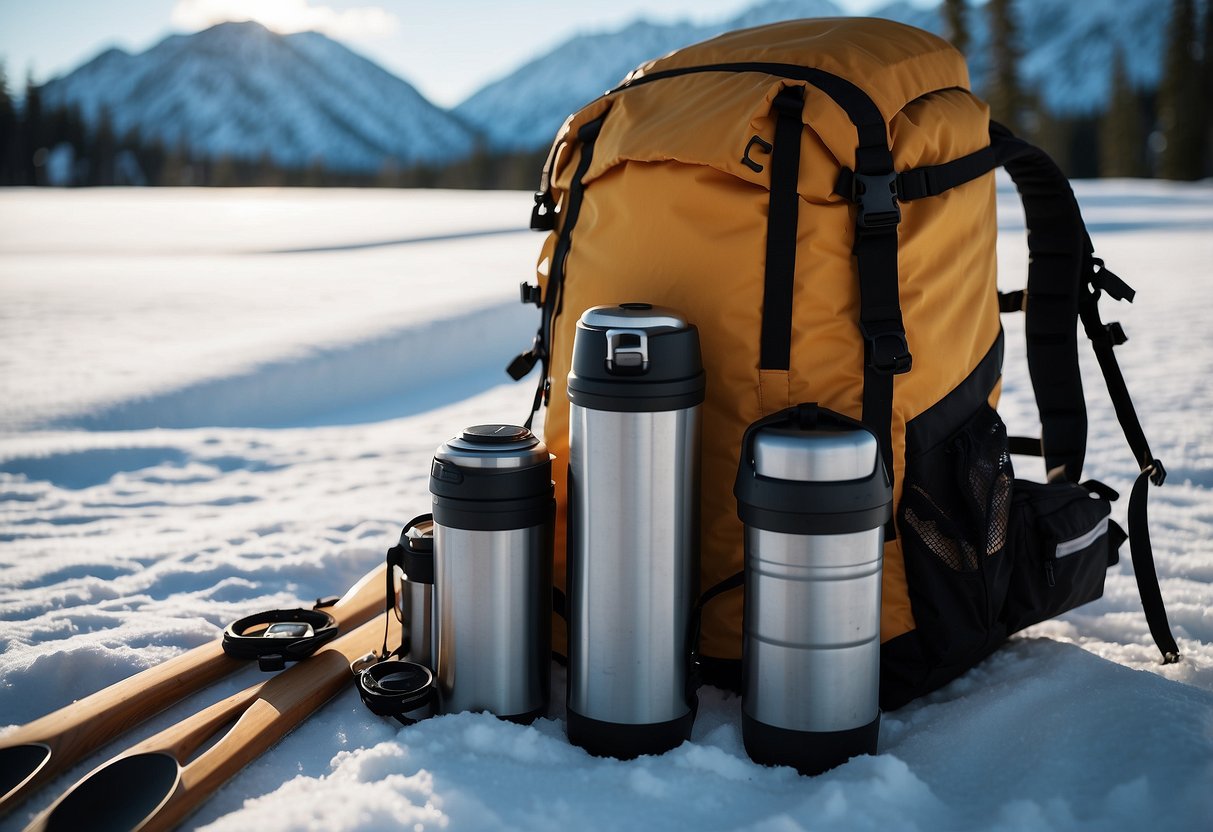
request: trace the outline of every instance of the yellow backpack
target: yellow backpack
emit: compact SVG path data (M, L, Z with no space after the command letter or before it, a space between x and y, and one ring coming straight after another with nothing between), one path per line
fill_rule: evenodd
M887 20L849 18L794 21L730 33L641 65L620 85L571 116L556 136L536 198L532 227L549 232L539 259L538 286L523 284L523 299L542 308L535 344L510 365L516 379L542 364L535 408L547 403L544 438L556 461L558 511L556 583L563 586L564 495L568 447L567 379L575 325L582 311L595 305L641 300L679 309L699 330L708 382L703 410L701 576L704 590L721 586L743 566L743 534L732 492L743 431L762 416L809 400L862 421L876 432L895 485L895 519L886 530L882 614L882 706L890 709L945 683L996 649L1009 633L1098 597L1125 535L1109 518L1110 488L1079 484L1086 441L1086 415L1076 354L1079 316L1097 351L1141 473L1130 509L1134 561L1153 634L1168 661L1179 656L1159 596L1144 523L1146 478L1160 484L1165 471L1149 450L1110 351L1124 333L1101 322L1094 302L1102 292L1129 300L1133 292L1095 259L1068 181L1045 154L989 121L988 107L970 92L964 56L935 35ZM996 412L1004 345L999 312L1026 309L1029 365L1044 428L1041 440L1009 440ZM995 167L1005 166L1024 196L1032 258L1026 290L1000 296L996 284ZM715 592L703 609L700 660L706 680L734 688L739 674L742 591ZM1014 482L1008 450L1044 455L1049 483Z

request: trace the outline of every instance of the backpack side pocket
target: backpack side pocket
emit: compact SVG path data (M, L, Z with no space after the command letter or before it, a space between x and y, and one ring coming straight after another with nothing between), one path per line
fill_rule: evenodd
M996 412L984 401L971 417L939 445L908 456L905 482L897 520L902 535L908 586L915 622L926 652L937 667L950 668L953 676L982 659L1005 638L1001 617L1011 573L1009 560L1005 552L1013 475L1007 449L1006 429Z
M1013 483L1008 545L1012 556L1013 572L1004 612L1007 634L1051 618L1102 596L1107 568L1119 561L1118 550L1126 538L1125 532L1110 518L1110 501L1080 485L1068 482L1042 483L1017 480Z

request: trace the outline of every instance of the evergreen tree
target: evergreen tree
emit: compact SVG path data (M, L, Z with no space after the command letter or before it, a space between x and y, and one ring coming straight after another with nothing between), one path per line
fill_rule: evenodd
M1128 80L1123 51L1118 47L1114 53L1109 106L1101 121L1099 136L1099 172L1102 177L1142 177L1146 175L1145 158L1145 127L1139 95Z
M88 155L88 175L87 184L92 185L113 185L115 180L115 159L118 149L108 108L103 105L99 110L92 137L90 151Z
M16 110L8 89L7 76L2 62L0 62L0 185L14 184L15 148L18 128L18 120Z
M1164 140L1159 161L1159 175L1166 179L1188 180L1200 178L1203 171L1203 156L1202 141L1207 117L1208 101L1202 101L1203 84L1200 65L1195 54L1198 44L1194 1L1190 0L1173 0L1164 63L1164 71L1159 90L1159 129Z
M1201 55L1202 75L1205 80L1205 89L1201 94L1202 109L1205 114L1205 176L1213 176L1213 107L1211 103L1213 99L1213 0L1205 0L1205 24L1202 28L1201 39Z
M986 87L992 118L1018 133L1022 130L1022 118L1025 101L1018 75L1018 66L1021 54L1018 39L1018 28L1015 16L1013 0L989 0L986 6L990 36L990 67Z
M943 12L945 20L946 36L956 49L963 53L967 53L970 41L966 17L967 0L945 0L943 7Z
M26 185L39 184L35 163L35 155L39 149L44 147L45 134L41 93L41 89L34 81L32 75L27 75L26 89L22 117L17 137L17 184Z

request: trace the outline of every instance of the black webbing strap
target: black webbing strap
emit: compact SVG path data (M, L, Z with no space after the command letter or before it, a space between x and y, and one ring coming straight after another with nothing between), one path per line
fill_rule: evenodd
M1178 646L1171 631L1158 581L1148 529L1147 500L1148 486L1157 472L1165 476L1165 470L1159 465L1144 469L1137 478L1131 492L1128 507L1128 519L1130 551L1139 593L1151 635L1162 655L1164 664L1179 662L1180 657Z
M990 129L992 147L1016 185L1023 202L1028 233L1029 259L1025 329L1028 367L1042 423L1042 443L1046 470L1050 479L1062 474L1069 482L1080 482L1087 441L1087 416L1077 349L1078 295L1083 279L1085 227L1067 178L1048 155L992 122Z
M1131 556L1140 597L1151 634L1166 663L1177 662L1181 656L1170 628L1159 586L1149 533L1147 503L1149 484L1162 485L1167 473L1161 461L1153 456L1113 350L1127 339L1119 323L1104 324L1098 311L1098 299L1104 291L1116 299L1132 300L1133 292L1116 276L1104 268L1102 260L1093 256L1093 247L1084 229L1086 258L1085 273L1087 278L1079 300L1079 314L1096 356L1119 422L1140 470L1130 494L1128 506L1128 527Z
M856 258L860 295L859 329L864 341L864 383L862 399L862 420L878 437L886 470L894 471L891 432L894 376L911 370L912 360L902 317L899 297L898 232L900 209L897 203L891 153L885 140L880 146L859 147L852 199L858 205L853 252ZM890 522L885 534L890 540L895 536L895 526Z
M788 370L790 365L792 318L799 207L799 176L800 148L803 129L802 117L805 89L801 86L784 87L773 100L772 109L777 118L772 152L760 351L760 369Z
M895 183L898 201L905 202L935 196L983 176L999 166L993 147L987 146L965 156L940 164L905 170L896 175ZM841 170L834 192L849 199L854 186L854 172L845 167Z
M571 247L572 235L580 213L584 189L583 179L592 161L595 143L606 114L582 126L578 131L577 136L581 146L580 159L571 184L562 228L551 262L547 290L543 299L540 327L530 350L517 357L506 371L517 380L527 374L537 361L542 365L530 413L524 423L524 427L531 428L535 416L545 401L550 385L551 336L553 323L561 308L566 261ZM545 166L544 177L545 183L551 174Z
M1136 580L1150 632L1166 664L1179 661L1180 655L1167 618L1156 573L1148 527L1147 496L1149 482L1160 486L1167 476L1164 466L1152 455L1113 350L1126 339L1120 324L1103 324L1097 302L1103 291L1117 299L1131 300L1134 292L1097 259L1067 178L1044 152L1017 138L1002 126L991 122L991 139L997 158L1003 163L1023 198L1030 254L1025 323L1028 339L1028 363L1042 422L1041 447L1049 473L1060 472L1067 481L1079 482L1085 451L1087 422L1078 363L1076 318L1080 318L1095 352L1119 422L1140 469L1128 505L1129 542Z

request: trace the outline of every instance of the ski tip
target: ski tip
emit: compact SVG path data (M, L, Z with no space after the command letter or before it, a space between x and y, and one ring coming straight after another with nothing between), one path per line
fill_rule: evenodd
M174 756L161 752L148 752L121 757L99 768L80 781L27 827L25 832L55 832L86 829L104 832L119 830L126 832L140 827L156 814L175 793L180 777L180 767Z
M0 816L23 799L26 788L31 784L38 772L44 768L52 754L51 747L42 743L26 743L0 748Z

